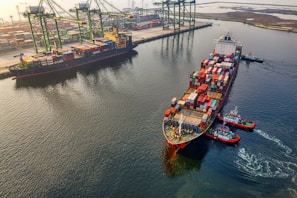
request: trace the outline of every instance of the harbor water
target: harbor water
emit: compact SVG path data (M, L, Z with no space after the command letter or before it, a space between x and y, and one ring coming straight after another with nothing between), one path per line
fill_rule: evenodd
M231 22L212 21L214 26L142 44L135 48L135 53L85 67L77 70L17 81L7 78L0 81L0 129L0 197L193 197L297 197L297 115L297 67L296 62L297 42L297 34L263 29L239 23ZM193 70L200 70L200 60L208 57L214 46L214 39L227 32L231 32L233 36L243 44L243 55L252 50L252 54L265 60L263 64L241 61L237 75L223 110L228 112L237 106L242 117L253 120L258 124L253 132L231 128L242 137L237 146L230 146L202 137L194 141L184 149L176 153L168 146L162 133L161 124L164 112L168 108L173 97L180 97L187 88L190 74Z

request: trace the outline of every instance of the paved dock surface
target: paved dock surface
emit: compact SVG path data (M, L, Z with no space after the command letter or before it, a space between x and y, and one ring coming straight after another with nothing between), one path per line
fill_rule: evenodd
M178 30L174 30L173 27L170 26L170 28L166 30L163 30L163 27L158 27L140 30L136 31L132 31L133 39L134 42L139 44L166 37L174 35L181 33L195 30L210 26L212 25L211 23L201 22L196 22L195 26L191 27L187 26L183 26Z
M196 22L194 26L190 27L186 25L181 27L179 30L174 30L172 26L170 26L168 30L163 30L163 26L146 29L135 31L131 31L132 33L133 38L133 42L140 44L154 40L166 37L175 35L181 33L191 31L202 28L207 27L212 25L211 23L201 22ZM0 78L3 77L1 78L9 77L9 71L7 67L18 64L19 62L19 57L13 57L20 54L24 52L25 56L29 56L35 54L35 50L32 48L26 48L26 49L10 51L8 52L1 53L0 58Z

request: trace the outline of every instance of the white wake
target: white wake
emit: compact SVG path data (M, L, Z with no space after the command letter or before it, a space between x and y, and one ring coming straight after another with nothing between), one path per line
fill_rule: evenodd
M253 131L257 132L256 133L260 135L266 139L276 143L278 146L284 149L286 154L288 155L292 153L292 149L286 145L283 144L281 140L273 136L271 136L268 134L259 129L257 129Z
M269 156L262 156L262 153L254 154L247 152L245 148L240 148L238 152L238 156L235 162L237 165L239 169L243 170L252 176L256 176L268 178L283 178L294 177L295 174L297 170L297 164L295 163L290 162L282 161L268 157Z

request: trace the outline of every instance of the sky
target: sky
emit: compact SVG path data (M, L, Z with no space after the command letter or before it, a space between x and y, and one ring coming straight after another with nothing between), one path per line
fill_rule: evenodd
M17 8L18 6L19 11L23 13L29 5L31 6L35 6L39 4L40 0L0 0L0 21L2 17L3 21L7 21L11 22L11 15L13 20L18 21L19 19ZM54 0L57 3L64 8L68 10L71 8L75 7L76 4L84 2L88 2L85 0ZM133 0L107 0L107 2L111 3L117 8L121 10L128 7L132 7L132 4ZM142 7L142 4L144 8L148 7L152 7L153 0L134 0L134 7ZM95 6L95 0L89 0L90 3ZM108 8L106 9L111 9L111 7L109 7L105 2L104 6ZM53 0L43 0L43 2L48 2L46 1L52 2ZM21 20L25 20L24 19L21 15ZM99 2L103 2L102 0ZM111 11L113 10L108 10Z
M17 6L22 14L26 9L25 8L29 6L35 6L39 4L40 0L0 0L0 24L2 19L5 21L11 22L11 16L14 21L18 21L19 19L17 8ZM132 2L134 2L134 7L138 7L151 8L157 6L153 6L153 2L160 2L163 0L105 0L106 1L113 4L117 8L121 10L128 7L132 7ZM297 6L297 0L264 0L258 1L260 0L242 0L239 2L252 3L258 3L260 2L266 4L276 4L289 5L293 5ZM43 2L51 1L50 2L54 1L67 10L74 7L77 4L83 2L87 2L87 0L47 0L43 0ZM216 0L197 0L196 3L215 2L236 2L236 0L224 0L220 1ZM107 7L108 11L115 11L105 3L105 7ZM90 2L95 6L95 0L88 0ZM102 3L104 0L97 0ZM22 17L21 15L21 20L26 20Z

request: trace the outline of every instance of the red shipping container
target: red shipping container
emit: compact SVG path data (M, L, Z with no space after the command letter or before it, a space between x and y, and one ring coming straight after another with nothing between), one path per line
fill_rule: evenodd
M197 101L200 105L201 104L204 102L202 102L205 95L204 94L200 94Z
M164 114L165 117L168 117L170 114L171 110L169 109L167 109Z
M214 74L212 79L214 82L218 82L217 81L219 77L219 75L218 74Z
M176 113L176 108L172 107L170 110L171 113Z
M207 112L210 107L212 103L212 99L211 101L210 99L207 105Z
M208 88L208 84L203 84L199 86L198 89L198 93L201 92L206 92Z

